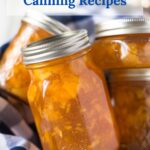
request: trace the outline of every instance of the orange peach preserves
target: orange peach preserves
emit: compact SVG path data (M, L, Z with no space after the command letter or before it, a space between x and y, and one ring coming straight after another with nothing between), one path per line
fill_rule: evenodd
M29 101L37 127L42 143L44 150L113 150L117 150L119 146L118 138L110 103L110 102L103 75L91 62L86 53L89 51L89 45L87 37L87 33L83 30L80 31L72 32L51 38L42 43L32 44L23 50L24 56L24 61L30 71L32 81L29 88L28 95ZM28 48L33 50L31 55L28 50ZM36 56L36 60L32 60L32 56ZM38 46L42 49L37 50ZM42 55L40 54L40 50L42 50Z
M28 18L27 17L28 20L23 21L21 27L19 31L9 46L6 50L2 59L0 63L0 86L9 92L17 96L23 100L27 101L27 90L30 82L30 78L29 74L27 70L24 66L22 62L21 48L30 43L53 35L54 33L50 32L52 31L55 30L50 28L52 23L51 18L50 20L47 16L40 14L40 16L36 16L38 14L35 14L33 18L33 16L27 16ZM42 17L41 16L43 17L39 22L38 17ZM43 19L47 19L47 22L43 22L43 24L42 25L42 21L46 21ZM44 26L45 24L45 28Z
M149 150L150 146L150 71L149 69L143 70L143 74L139 74L141 69L136 69L136 76L134 75L128 75L124 74L123 78L117 79L114 82L112 78L111 87L111 92L112 102L115 114L117 121L117 125L119 126L119 130L121 139L121 150ZM120 74L120 70L118 69L115 74ZM127 71L130 72L131 68ZM117 77L115 76L114 76L115 79ZM126 74L126 69L125 72ZM113 72L112 75L113 76Z
M97 38L93 45L93 51L91 51L91 55L93 60L97 66L104 69L118 68L122 68L143 67L150 67L150 58L149 60L150 54L150 39L149 41L150 35L150 31L149 29L150 21L146 20L142 20L134 19L132 20L123 20L125 21L120 20L112 21L113 22L108 24L101 26L103 25L97 25Z

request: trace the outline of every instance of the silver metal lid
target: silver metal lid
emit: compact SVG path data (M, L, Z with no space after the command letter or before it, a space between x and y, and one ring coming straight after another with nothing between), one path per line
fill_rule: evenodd
M77 31L73 31L62 33L64 34L54 36L37 42L33 43L22 49L24 64L29 65L47 61L52 60L70 55L74 54L80 51L89 47L90 45L88 35L86 30L79 30Z
M123 81L143 81L150 80L150 69L148 68L137 68L139 69L135 68L137 69L113 69L107 72L108 74L108 79L110 82Z
M56 34L61 34L63 32L70 31L70 29L66 26L59 22L43 14L33 11L28 11L24 18L21 20L28 23L39 27L47 31L48 32Z
M102 23L96 24L96 36L97 38L111 36L121 35L130 34L135 34L150 33L150 19L142 18L128 18L124 19L118 19L109 21Z

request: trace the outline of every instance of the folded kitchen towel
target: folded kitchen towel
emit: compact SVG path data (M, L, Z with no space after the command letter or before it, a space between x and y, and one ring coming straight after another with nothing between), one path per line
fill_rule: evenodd
M33 144L21 137L13 136L2 134L0 134L0 150L39 150L39 148L38 148Z
M0 97L0 150L10 149L16 146L22 146L28 150L28 147L32 146L29 149L29 150L35 147L34 145L27 141L30 141L34 143L40 147L39 143L37 142L39 141L35 132L24 119L22 115L20 113L13 105L8 102L8 100L2 97ZM8 134L10 135L5 135Z

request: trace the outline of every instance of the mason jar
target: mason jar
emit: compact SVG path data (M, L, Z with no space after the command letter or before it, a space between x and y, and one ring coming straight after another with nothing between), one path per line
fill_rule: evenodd
M86 30L80 30L78 31L72 31L37 42L30 45L23 49L24 63L30 72L31 78L31 82L28 93L29 102L43 146L44 150L94 150L117 150L119 146L117 131L113 116L108 93L103 74L100 69L97 69L90 60L87 54L91 50L88 37Z
M96 27L96 40L92 46L93 50L91 53L91 56L96 65L101 68L106 69L123 68L127 68L150 67L150 21L149 19L139 18L134 18L130 19L118 19L97 24Z
M146 68L148 69L142 68L144 69L116 69L109 71L109 80L111 95L111 100L113 108L117 122L117 126L119 127L120 136L121 150L149 150L150 146L150 69Z
M22 62L21 48L32 42L37 41L44 38L55 35L55 34L59 34L70 29L57 21L50 18L43 14L42 14L35 12L30 12L23 18L21 26L18 32L6 50L0 62L0 87L17 96L23 100L27 102L27 91L30 81L30 77L28 72L24 66Z

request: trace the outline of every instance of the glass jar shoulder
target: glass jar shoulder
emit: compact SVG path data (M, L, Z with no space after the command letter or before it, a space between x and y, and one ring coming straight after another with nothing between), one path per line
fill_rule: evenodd
M31 72L33 79L32 83L36 84L40 82L43 84L45 81L49 81L50 82L49 86L52 86L52 83L56 83L57 86L62 85L68 87L68 89L70 89L74 87L78 88L79 86L84 85L85 82L87 86L89 84L90 84L89 80L90 81L97 84L100 84L104 78L102 72L94 66L90 60L85 56L82 57L73 59L73 60L66 61L66 59L64 63L57 64L52 66L50 65L42 68L34 69ZM63 62L63 61L64 60L60 61ZM42 90L44 88L43 86ZM84 82L83 84L81 83ZM58 83L60 84L57 84ZM74 85L71 85L72 84Z

